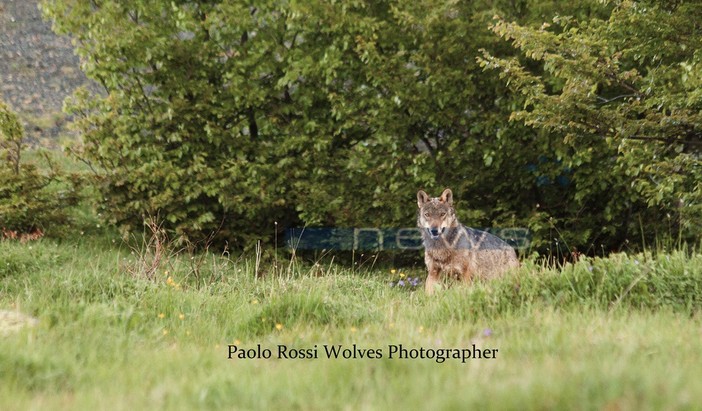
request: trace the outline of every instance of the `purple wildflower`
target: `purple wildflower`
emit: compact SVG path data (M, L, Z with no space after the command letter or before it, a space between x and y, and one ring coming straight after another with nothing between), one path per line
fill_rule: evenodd
M492 334L493 333L491 329L489 328L487 328L483 330L483 336L486 337L490 337Z
M404 280L399 280L397 284L399 286L404 287L405 285L405 284Z

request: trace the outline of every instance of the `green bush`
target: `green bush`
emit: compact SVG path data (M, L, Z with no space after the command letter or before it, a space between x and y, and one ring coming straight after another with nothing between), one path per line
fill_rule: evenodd
M620 1L612 2L611 9L605 16L582 18L555 14L552 23L535 27L497 17L491 27L492 31L512 44L517 56L503 55L498 58L493 52L484 49L479 61L485 68L500 74L515 94L522 96L523 104L513 110L511 120L533 127L539 134L549 136L560 172L566 171L574 188L564 199L560 211L555 212L560 226L567 228L573 244L588 244L595 240L623 244L634 235L645 241L664 238L699 240L702 212L702 164L699 159L702 152L702 91L702 55L699 50L702 34L697 28L702 14L699 2Z
M0 238L26 238L22 235L42 236L48 228L65 224L69 221L67 207L75 205L79 198L77 189L80 180L78 176L65 174L54 168L51 163L49 172L42 172L33 164L25 164L21 162L23 150L23 129L16 114L0 101L0 157L5 160L0 165L0 234Z
M59 32L72 35L87 75L103 86L104 94L79 91L67 105L83 138L75 153L94 166L102 214L125 230L140 229L145 216L163 218L165 228L196 239L217 231L234 246L252 245L255 239L272 239L275 230L297 224L324 226L413 226L415 193L419 187L437 193L447 186L454 189L462 222L475 226L519 226L531 228L536 249L567 246L590 252L634 245L657 236L693 233L698 192L694 182L700 168L693 140L700 138L694 122L699 93L698 34L693 30L695 6L671 4L668 9L627 7L640 2L490 2L378 1L330 2L317 0L303 2L187 1L151 1L93 2L60 0L43 2L44 11ZM514 48L487 28L495 13L528 27L538 27L555 15L559 25L517 33L501 22L493 30L514 42ZM538 51L554 38L566 45L544 58ZM646 43L627 33L648 20ZM671 49L665 44L681 44L688 47L657 61L658 51ZM481 70L481 66L506 67L491 56L505 57L515 70ZM688 140L678 140L679 121L683 120ZM624 97L630 84L642 99ZM533 77L520 77L521 63L533 72ZM640 115L647 118L640 131L632 129ZM633 134L650 134L656 138L632 140ZM569 30L579 22L588 30ZM600 71L611 62L612 73Z

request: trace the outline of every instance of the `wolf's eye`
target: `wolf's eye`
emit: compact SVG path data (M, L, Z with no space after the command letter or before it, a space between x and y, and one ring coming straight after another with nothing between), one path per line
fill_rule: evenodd
M446 212L442 212L441 215L441 217L445 217L446 216Z
M429 217L429 213L424 213L424 217Z

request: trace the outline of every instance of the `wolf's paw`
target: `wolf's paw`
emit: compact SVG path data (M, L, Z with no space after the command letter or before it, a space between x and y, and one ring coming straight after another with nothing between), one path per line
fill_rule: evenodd
M441 292L444 288L443 284L439 282L435 282L431 284L427 284L427 285L425 289L427 295L432 295L438 292Z

